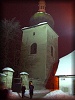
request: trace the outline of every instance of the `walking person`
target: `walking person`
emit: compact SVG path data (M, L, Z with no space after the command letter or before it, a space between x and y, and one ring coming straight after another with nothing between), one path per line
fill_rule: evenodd
M26 88L23 83L22 88L22 97L23 99L25 92Z
M29 84L29 91L30 99L32 99L33 95L34 86L33 85L32 81L30 81Z

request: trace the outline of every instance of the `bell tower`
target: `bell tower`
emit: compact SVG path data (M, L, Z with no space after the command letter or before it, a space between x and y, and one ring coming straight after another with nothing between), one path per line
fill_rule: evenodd
M22 70L20 71L26 71L29 75L29 79L32 80L35 85L36 90L37 89L41 89L44 86L49 74L50 74L54 63L58 61L58 36L54 30L52 29L50 25L53 23L52 17L49 14L45 13L45 9L46 5L44 0L40 0L39 3L39 13L35 13L34 17L33 18L36 16L37 16L37 19L35 20L39 21L39 20L40 18L40 22L39 22L38 23L31 26L22 28L23 33L22 40L21 57L21 62ZM43 18L45 19L46 16L47 21L44 21ZM39 14L43 14L40 16L39 18ZM41 12L43 13L40 13Z

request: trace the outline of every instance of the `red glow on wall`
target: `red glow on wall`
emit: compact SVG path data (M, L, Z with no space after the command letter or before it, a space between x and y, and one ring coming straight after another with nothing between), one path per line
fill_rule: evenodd
M58 66L58 62L54 63L52 70L49 76L48 80L46 84L46 88L51 90L55 90L59 89L59 84L58 77L55 76L56 71Z

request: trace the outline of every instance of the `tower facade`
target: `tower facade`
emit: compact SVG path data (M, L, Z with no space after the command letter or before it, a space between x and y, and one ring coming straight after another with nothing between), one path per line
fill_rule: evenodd
M54 31L48 24L46 21L45 23L41 23L37 25L30 27L26 27L22 28L23 33L22 42L21 56L21 60L23 69L23 71L27 71L29 74L29 78L32 78L40 80L43 82L45 82L45 81L48 77L48 73L49 75L52 69L53 64L58 60L58 36Z

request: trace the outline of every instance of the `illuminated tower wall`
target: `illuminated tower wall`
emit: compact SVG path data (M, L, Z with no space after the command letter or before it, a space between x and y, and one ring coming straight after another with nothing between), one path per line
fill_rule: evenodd
M52 69L52 65L58 60L58 36L50 26L46 23L41 23L30 27L26 27L22 28L23 33L22 40L21 56L21 60L23 69L23 71L27 71L29 74L29 78L39 79L40 80L45 81L50 73L51 69ZM29 63L27 67L25 64L25 58L27 61L28 58ZM27 59L26 58L26 52L28 52L28 56ZM32 63L32 64L30 63L31 61Z

